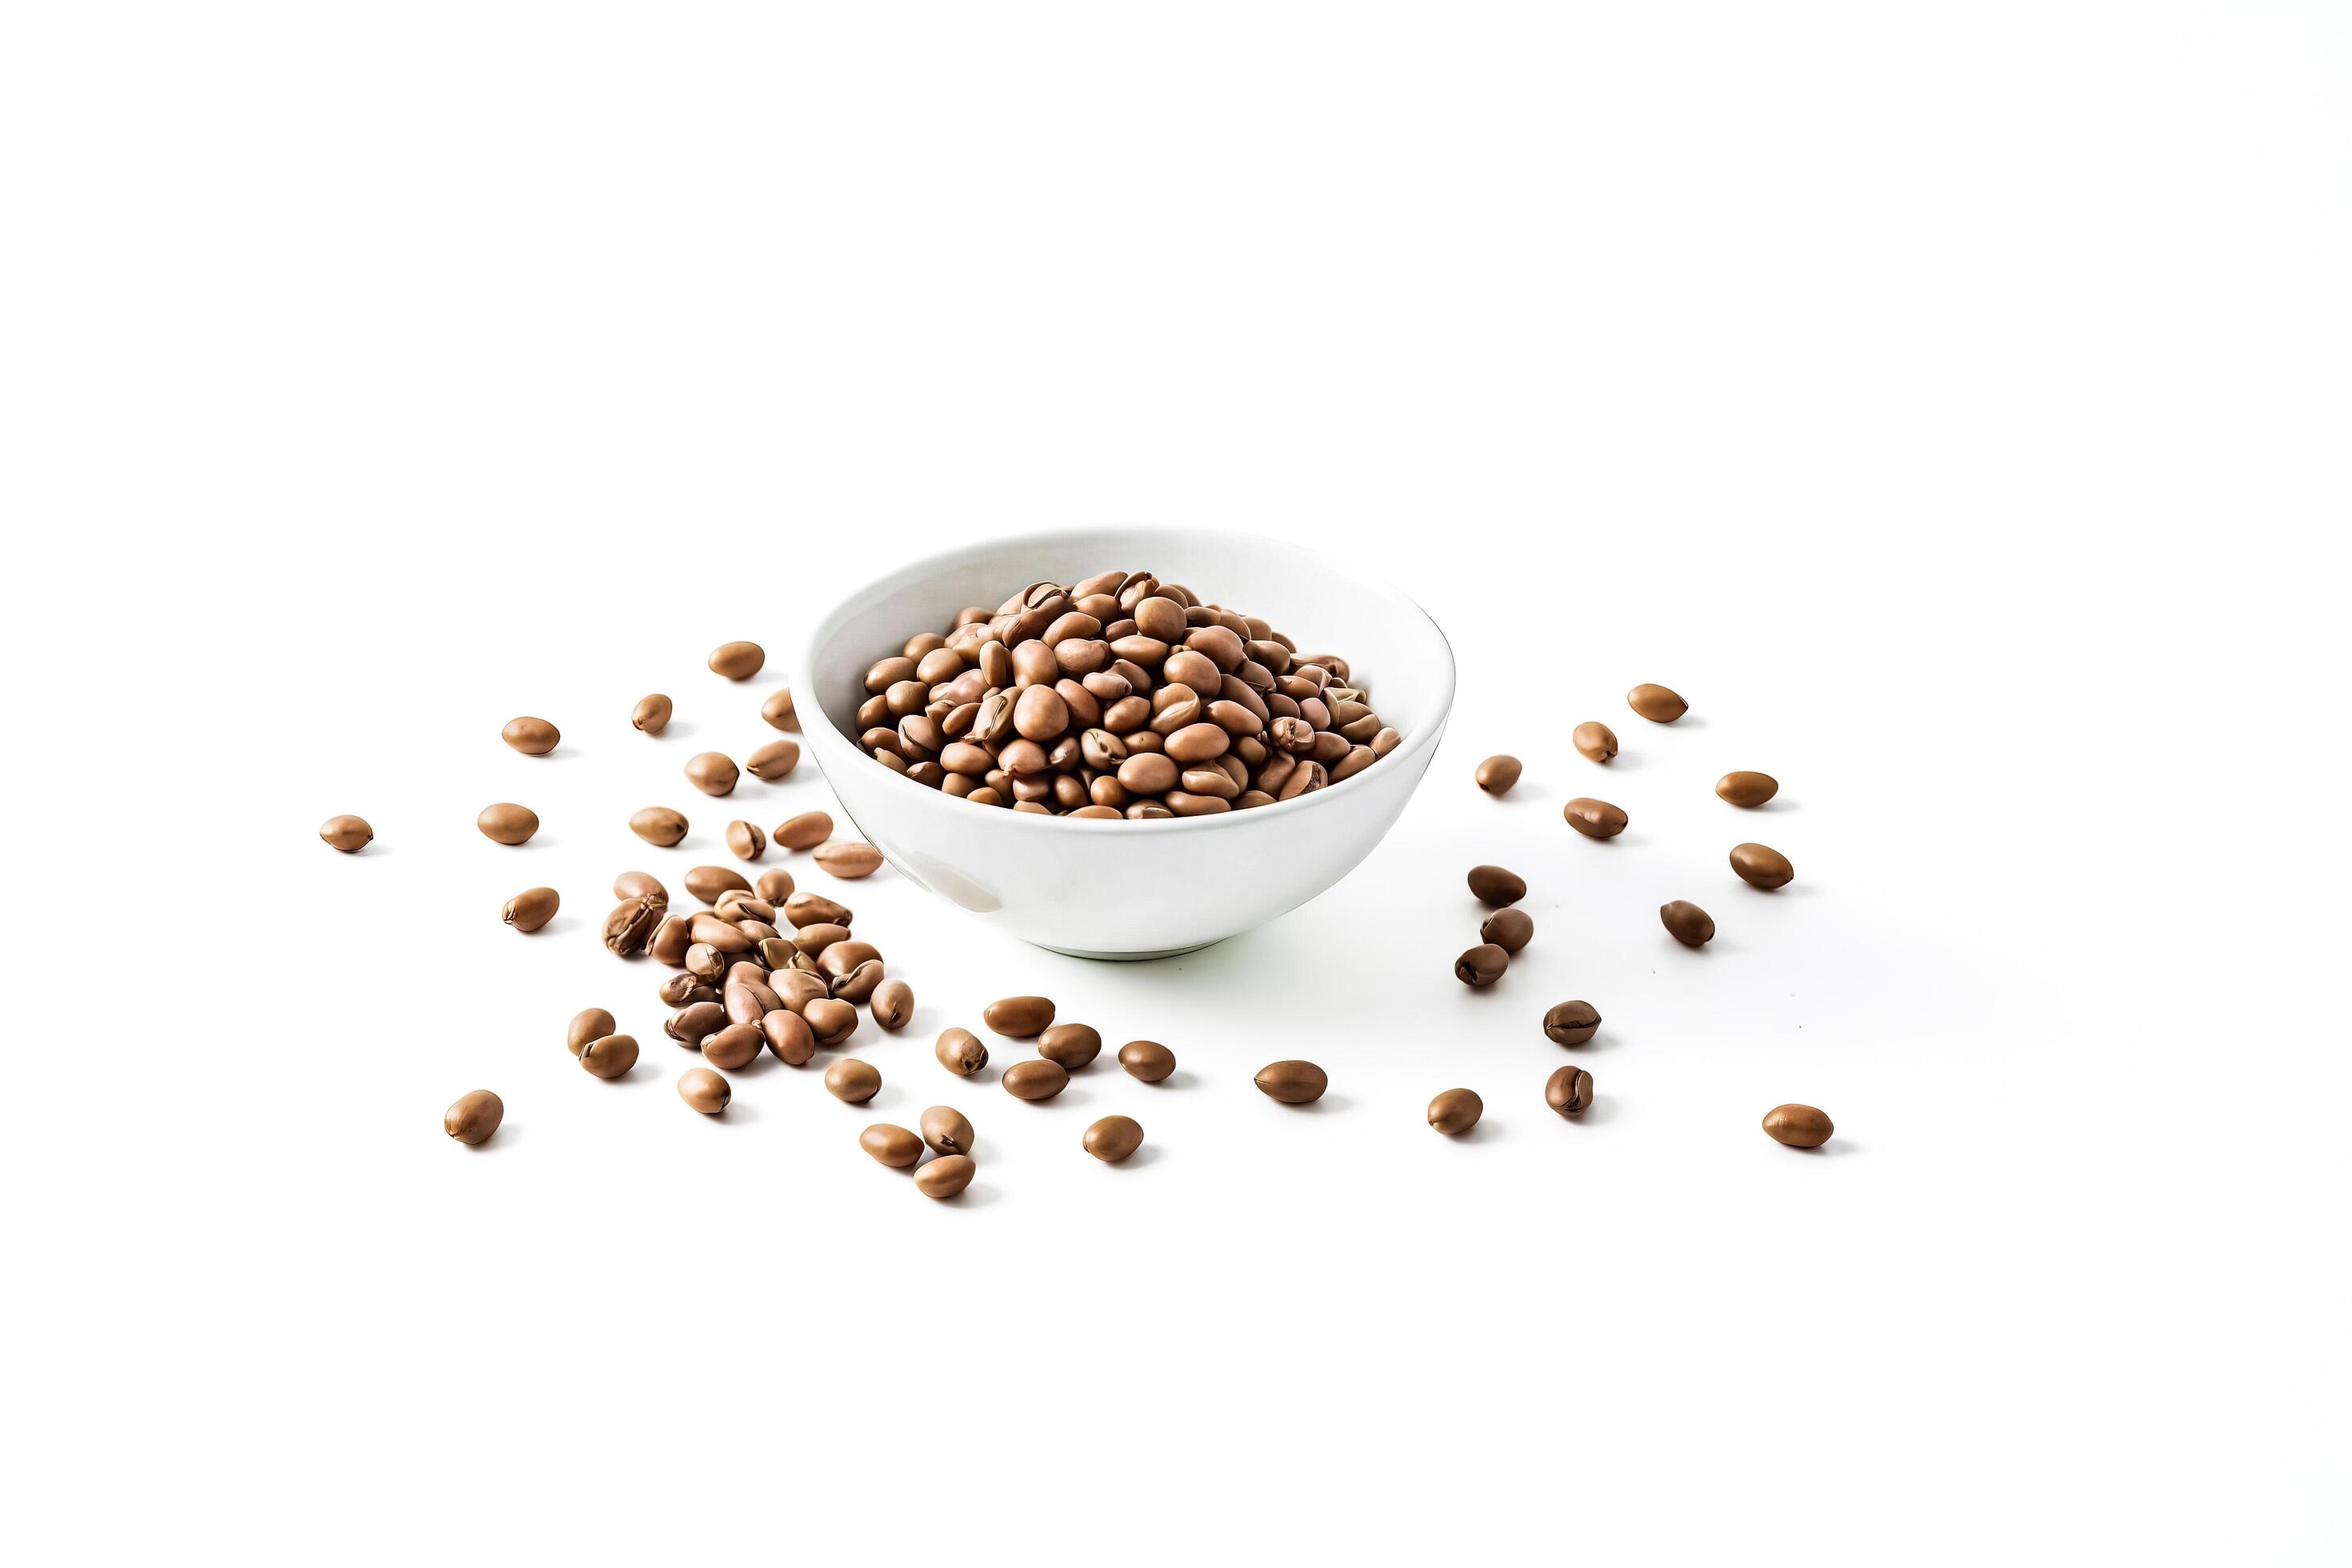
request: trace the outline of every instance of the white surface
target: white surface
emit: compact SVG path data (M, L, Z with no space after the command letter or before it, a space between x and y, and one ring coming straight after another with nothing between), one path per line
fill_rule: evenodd
M5 420L13 727L3 1523L12 1560L468 1561L955 1555L1190 1563L1362 1555L1631 1561L2331 1561L2346 1447L2342 748L2349 168L2340 10L2033 3L1965 6L881 8L621 13L576 7L16 7L0 45ZM785 1070L746 1074L724 1124L682 1108L646 970L593 944L613 872L693 865L728 816L684 787L686 754L760 741L759 696L701 668L722 638L788 644L781 595L982 533L1129 519L1317 540L1403 580L1456 638L1465 695L1423 792L1359 872L1255 941L1150 970L1088 966L987 936L885 875L848 897L920 998L870 1113ZM1106 1032L1169 1041L1182 1079L1150 1089L1100 1068L1042 1108L945 1077L929 1038L996 994L1034 988ZM961 1205L933 1205L856 1151L857 1129L941 1101L972 1115L982 1175ZM1461 871L1491 858L1528 876L1537 942L1493 994L1468 995L1447 971L1476 921ZM1583 1126L1542 1109L1544 1005L1580 994L1608 1015ZM564 1018L599 1002L647 1040L629 1082L592 1081L559 1048ZM509 1127L478 1154L440 1136L441 1108L478 1085L508 1098ZM1756 1119L1792 1098L1830 1110L1840 1135L1818 1158L1769 1144ZM1249 1073L1295 1053L1333 1071L1320 1112L1264 1101ZM1116 1109L1144 1122L1151 1159L1114 1171L1079 1152L1082 1126ZM1722 858L1748 836L1789 852L1801 881L1769 899L1735 884ZM1429 1095L1459 1082L1487 1097L1486 1135L1450 1144L1421 1124ZM1612 847L1569 834L1558 801L1597 789L1633 816ZM1716 911L1712 952L1673 948L1651 910L1678 894ZM689 851L647 851L623 825L655 800L695 817ZM1773 771L1786 798L1749 817L1707 792L1729 766ZM494 798L531 802L547 826L518 852L470 826ZM499 900L545 880L567 907L537 939L499 926ZM1685 690L1692 720L1655 730L1619 699L1642 679ZM738 797L766 826L826 797L806 776ZM496 732L526 710L563 727L559 756L522 759ZM1581 717L1614 723L1628 755L1603 774L1566 744ZM1505 803L1471 789L1475 759L1507 746L1528 773ZM345 810L381 834L355 860L310 837ZM678 700L669 739L625 727L652 689Z
M1374 847L1405 807L1442 738L1458 679L1450 645L1424 611L1394 585L1357 571L1339 553L1199 528L1014 534L907 563L827 597L796 602L795 703L805 736L847 813L835 823L842 834L861 833L887 854L893 868L999 931L1068 954L1136 959L1180 953L1256 928L1326 890ZM1001 810L975 820L967 803L890 774L856 746L866 671L919 631L944 632L969 604L992 607L1041 579L1076 583L1124 561L1177 584L1213 576L1227 580L1209 599L1277 625L1315 627L1301 654L1339 653L1381 714L1404 736L1389 754L1353 777L1283 805L1165 821L1099 824Z

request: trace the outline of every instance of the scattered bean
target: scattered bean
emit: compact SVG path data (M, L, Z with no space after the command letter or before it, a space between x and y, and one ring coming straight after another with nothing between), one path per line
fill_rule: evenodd
M1118 1059L1124 1069L1132 1077L1141 1081L1154 1083L1162 1081L1172 1074L1176 1067L1176 1058L1166 1046L1151 1040L1134 1040L1120 1047Z
M742 860L757 860L765 851L767 840L763 830L750 822L739 819L730 822L725 831L725 840L730 851Z
M635 1064L639 1056L638 1043L632 1036L613 1034L590 1041L579 1053L580 1065L593 1076L608 1080L616 1079L626 1074Z
M1508 965L1509 954L1503 947L1491 942L1485 942L1467 950L1458 957L1454 966L1455 975L1462 983L1474 988L1482 988L1491 984L1502 976Z
M641 699L633 711L631 721L634 728L646 734L658 736L666 730L673 714L672 700L667 695L656 693Z
M1761 1125L1769 1137L1787 1146L1803 1149L1818 1148L1833 1134L1833 1123L1825 1113L1811 1106L1790 1103L1776 1107L1766 1114Z
M685 775L697 789L713 796L723 796L732 792L738 781L739 772L736 763L723 753L707 752L694 755L685 766Z
M1743 843L1734 847L1728 858L1736 875L1751 886L1767 890L1783 887L1793 879L1793 868L1788 858L1778 851L1759 844Z
M1057 1062L1069 1071L1077 1071L1092 1062L1099 1053L1102 1042L1098 1031L1083 1024L1066 1023L1055 1025L1044 1030L1039 1036L1039 1056Z
M755 749L745 761L745 770L764 782L779 781L792 773L800 760L801 749L797 742L781 738Z
M613 1014L602 1007L590 1007L575 1015L567 1026L566 1041L569 1051L577 1057L590 1041L614 1034L617 1028L617 1023Z
M1549 1038L1564 1047L1581 1046L1593 1037L1601 1021L1601 1016L1590 1003L1579 999L1557 1004L1544 1015L1543 1029Z
M1498 754L1486 759L1475 767L1475 777L1478 788L1491 795L1499 795L1508 793L1521 776L1522 766L1517 758L1506 754Z
M720 897L729 891L753 892L752 885L739 873L728 868L705 865L690 868L682 880L688 895L707 904L716 904Z
M1546 1103L1559 1114L1565 1117L1580 1114L1592 1102L1593 1080L1590 1071L1572 1066L1564 1066L1549 1076L1545 1087Z
M725 1111L731 1099L731 1088L728 1080L719 1073L705 1067L688 1069L678 1079L677 1087L681 1097L689 1107L705 1114L713 1115Z
M507 901L501 910L501 920L518 931L528 933L539 931L553 919L560 906L560 896L555 889L541 886L526 889Z
M913 1132L898 1125L878 1123L868 1126L859 1136L860 1146L875 1160L887 1167L904 1169L916 1165L924 1152L924 1142Z
M814 858L829 874L840 879L859 879L870 875L883 864L883 856L871 845L865 842L833 840L819 845L814 851Z
M1136 1121L1124 1115L1113 1115L1099 1119L1087 1128L1083 1136L1083 1145L1088 1153L1107 1163L1126 1160L1142 1142L1143 1130Z
M1427 1111L1428 1123L1435 1130L1449 1136L1460 1135L1475 1126L1483 1113L1483 1100L1471 1089L1458 1088L1443 1091L1430 1102Z
M1524 948L1532 936L1532 919L1518 908L1507 908L1497 910L1482 922L1478 931L1484 942L1499 947L1507 954L1515 955Z
M919 1169L915 1178L916 1186L925 1195L937 1199L952 1198L967 1188L973 1177L977 1166L968 1155L950 1155L936 1159Z
M478 817L478 827L487 837L502 845L518 846L527 842L536 832L540 825L538 816L529 808L513 803L497 803L484 808Z
M824 1071L824 1079L825 1088L837 1098L848 1103L865 1103L881 1088L881 1078L877 1070L869 1064L856 1058L845 1058L835 1061Z
M1611 839L1622 833L1628 824L1628 817L1622 809L1609 803L1587 797L1578 797L1568 802L1562 814L1570 826L1583 836L1597 839Z
M935 1047L935 1055L942 1066L958 1076L970 1077L982 1070L988 1060L987 1049L975 1035L960 1027L950 1027L940 1033Z
M1526 895L1527 886L1523 879L1504 868L1491 864L1473 867L1467 877L1468 888L1476 899L1491 907L1502 907L1516 903Z
M744 680L758 673L764 664L764 650L758 644L748 641L731 641L714 648L709 656L709 667L716 673L733 680Z
M1762 805L1777 795L1778 783L1771 775L1757 772L1737 771L1722 775L1715 788L1720 798L1737 806L1751 808Z
M961 1113L950 1107L936 1106L926 1110L919 1121L922 1141L937 1152L943 1154L970 1154L976 1143L972 1125Z
M1609 763L1618 753L1618 740L1610 727L1598 721L1585 721L1576 726L1571 736L1573 745L1580 753L1596 763Z
M780 688L765 700L761 710L762 719L772 727L781 731L793 731L798 728L796 713L793 695L789 688Z
M544 720L531 717L520 717L509 721L502 730L502 738L512 749L528 755L543 755L552 751L560 742L560 732L555 725Z
M496 1132L503 1119L503 1103L498 1095L488 1090L476 1090L462 1096L445 1111L444 1129L448 1136L469 1146L481 1144Z
M1697 947L1711 940L1716 931L1714 922L1704 910L1690 901L1676 900L1661 906L1659 912L1662 922L1675 941L1686 946Z
M1275 1062L1261 1069L1255 1078L1257 1087L1271 1098L1286 1104L1306 1104L1318 1100L1328 1089L1328 1075L1313 1062L1294 1059Z
M1034 1101L1050 1099L1061 1092L1068 1081L1068 1072L1059 1063L1042 1058L1020 1060L1005 1069L1003 1079L1004 1088L1016 1098Z
M1003 998L989 1004L983 1010L983 1020L992 1031L1009 1037L1024 1038L1036 1037L1052 1024L1055 1011L1054 1003L1046 997L1036 995L1018 995Z
M1683 716L1688 709L1685 700L1670 689L1656 684L1643 683L1633 688L1626 694L1629 706L1639 715L1654 722L1669 724Z
M355 816L344 815L331 817L322 824L319 833L320 839L332 847L346 854L356 853L369 843L373 837L372 827L363 818Z
M641 838L657 847L674 847L685 837L688 829L688 821L684 816L670 808L656 806L640 810L630 818L629 828Z
M793 850L804 850L812 848L829 838L833 829L833 819L828 813L820 810L803 813L790 818L776 827L773 832L774 842L781 847Z

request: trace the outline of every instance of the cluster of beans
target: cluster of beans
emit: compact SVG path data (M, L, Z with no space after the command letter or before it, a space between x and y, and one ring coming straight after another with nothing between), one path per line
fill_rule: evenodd
M1346 779L1390 752L1401 738L1371 710L1342 657L1298 654L1293 641L1262 620L1203 603L1188 588L1142 574L1109 571L1071 585L1035 582L992 610L967 607L946 633L920 633L866 671L859 743L881 763L930 786L980 804L1034 813L1098 818L1195 816L1272 805Z

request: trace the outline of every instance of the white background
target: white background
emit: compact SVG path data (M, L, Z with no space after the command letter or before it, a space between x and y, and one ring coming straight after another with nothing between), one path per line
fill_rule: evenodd
M2352 150L2345 12L2285 5L528 6L21 6L0 27L0 367L11 693L4 1544L21 1562L182 1558L208 1544L251 1561L1483 1558L1629 1561L2342 1561L2347 1415L2341 784ZM883 873L845 895L920 1001L914 1028L856 1040L887 1085L866 1111L771 1063L717 1122L682 1108L650 970L596 947L612 875L718 860L717 829L827 804L814 770L710 803L678 776L690 751L758 743L760 697L701 668L726 637L787 647L797 606L971 533L1124 521L1232 526L1322 543L1405 583L1455 640L1464 694L1433 769L1393 836L1339 889L1244 941L1152 967L1101 967L1022 948ZM1043 1107L943 1074L929 1041L995 994L1034 989L1118 1040L1165 1039L1183 1071L1155 1089L1099 1065ZM982 1175L944 1206L857 1152L857 1130L936 1102L971 1115ZM1536 943L1488 994L1449 976L1478 919L1461 872L1491 858L1528 877ZM1580 1125L1548 1113L1542 1009L1577 995L1607 1015ZM560 1048L566 1017L607 1005L646 1045L627 1081L593 1081ZM440 1135L441 1109L475 1086L506 1097L506 1129L478 1152ZM1292 1054L1331 1071L1319 1111L1276 1107L1248 1079ZM1751 837L1787 851L1800 880L1776 897L1735 883L1724 853ZM1808 1157L1756 1129L1782 1100L1828 1109L1838 1138ZM1143 1121L1149 1159L1099 1166L1078 1132L1112 1110ZM1455 1083L1486 1097L1478 1138L1433 1135L1423 1105ZM1633 815L1615 846L1576 838L1558 805L1592 792ZM1683 895L1717 913L1710 952L1675 948L1652 910ZM492 799L534 805L541 837L505 850L470 826ZM565 908L536 939L500 927L500 900L545 881ZM684 851L646 850L624 823L656 801L694 817ZM1728 767L1775 773L1782 800L1741 815L1708 789ZM520 758L496 734L521 711L562 726L554 758ZM1622 706L1645 679L1693 700L1671 731ZM1605 773L1566 742L1591 716L1626 745ZM352 859L311 837L348 810L380 835ZM1468 774L1501 749L1528 774L1496 803ZM625 723L649 689L678 702L666 740Z

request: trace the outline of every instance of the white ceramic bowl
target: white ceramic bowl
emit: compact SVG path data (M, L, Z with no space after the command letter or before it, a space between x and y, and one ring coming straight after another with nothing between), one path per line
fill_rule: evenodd
M1052 950L1088 957L1138 959L1184 952L1247 931L1317 896L1357 866L1396 820L1430 763L1449 714L1456 681L1452 650L1434 622L1403 593L1360 574L1345 560L1256 536L1193 530L1097 530L992 540L900 566L799 623L809 628L791 667L804 739L849 818L902 875L988 922ZM1349 779L1276 805L1196 817L1146 821L1073 819L973 805L903 777L876 762L855 743L865 671L919 631L945 631L963 606L996 604L1039 579L1072 582L1115 567L1150 571L1244 614L1262 616L1297 640L1302 651L1340 654L1377 712L1402 736L1395 751Z

